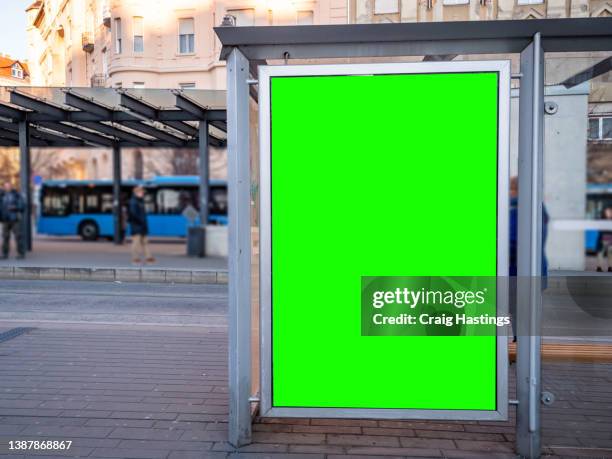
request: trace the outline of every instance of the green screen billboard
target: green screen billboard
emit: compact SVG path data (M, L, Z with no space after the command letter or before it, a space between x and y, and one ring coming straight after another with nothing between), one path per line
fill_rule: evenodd
M505 360L496 331L473 336L419 336L411 332L379 333L363 326L370 318L361 298L367 279L402 277L489 279L488 313L496 315L497 293L490 280L505 274L504 221L507 178L507 63L498 61L485 63L416 64L364 66L297 66L267 67L260 76L261 104L262 280L268 284L262 289L263 385L265 402L275 415L308 413L332 416L336 413L368 414L442 412L455 411L489 419L504 411L501 406Z

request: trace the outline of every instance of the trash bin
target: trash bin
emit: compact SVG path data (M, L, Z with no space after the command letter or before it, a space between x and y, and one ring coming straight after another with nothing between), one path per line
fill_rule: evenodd
M204 257L206 244L205 243L205 228L200 226L193 226L188 228L187 247L187 255L193 257Z

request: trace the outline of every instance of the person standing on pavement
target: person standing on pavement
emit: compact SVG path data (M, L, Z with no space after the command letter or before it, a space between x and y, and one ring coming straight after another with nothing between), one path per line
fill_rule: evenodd
M605 260L607 257L607 265L608 263L607 271L612 273L612 231L600 231L597 242L597 252L598 262L597 271L600 272L604 271ZM602 219L612 221L612 207L608 206L602 211Z
M148 233L148 229L147 218L144 199L145 193L145 189L141 186L134 187L133 194L128 205L128 213L132 242L132 260L133 264L140 264L142 259L147 263L154 263L155 259L151 254L149 250L147 237Z
M3 233L2 258L7 259L9 254L10 242L10 235L13 233L17 251L17 258L21 259L25 258L25 249L21 230L21 226L24 216L25 205L22 196L14 188L10 182L6 182L3 187L3 193L1 202L2 226Z

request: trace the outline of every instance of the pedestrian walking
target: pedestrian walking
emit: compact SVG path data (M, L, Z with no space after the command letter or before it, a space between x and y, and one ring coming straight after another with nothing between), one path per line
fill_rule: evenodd
M0 213L2 217L3 242L2 247L2 258L7 259L9 255L10 243L10 235L13 234L16 246L17 258L21 259L25 258L25 248L21 230L25 207L24 201L20 193L16 191L10 182L5 182L3 189L3 193L0 208Z
M612 273L612 231L600 231L599 234L597 244L597 252L598 262L597 271L600 272L604 271L604 266L607 258L607 271ZM612 221L612 207L608 205L602 212L602 219Z
M144 199L145 194L145 190L143 186L138 186L133 189L133 194L129 202L128 209L128 213L132 242L132 260L133 264L140 264L142 259L147 263L154 263L155 259L152 255L149 250L147 237L148 233L148 228L146 211Z

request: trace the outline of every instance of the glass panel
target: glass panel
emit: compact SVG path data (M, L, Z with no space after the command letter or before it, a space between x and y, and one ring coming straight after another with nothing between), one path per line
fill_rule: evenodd
M144 51L144 40L142 36L134 36L134 52L139 53L145 52Z
M190 190L171 188L160 188L157 192L157 212L161 214L180 214L186 207L190 205L195 207L194 199Z
M113 207L113 197L112 193L102 193L101 196L101 205L100 209L101 213L112 213Z
M376 0L374 8L374 14L394 14L399 12L399 7L398 0Z
M605 139L612 139L612 117L610 118L602 118L602 138Z
M138 16L133 18L133 28L134 48L134 52L140 53L144 51L144 31L143 18Z
M70 196L67 190L62 190L46 189L43 191L42 216L67 216L70 212Z
M590 118L588 122L588 138L590 139L594 139L594 140L599 138L599 118Z
M227 215L228 200L227 195L227 187L212 187L210 190L209 209L209 213L214 214Z
M194 19L192 18L183 18L179 19L179 34L181 35L185 35L194 34Z

